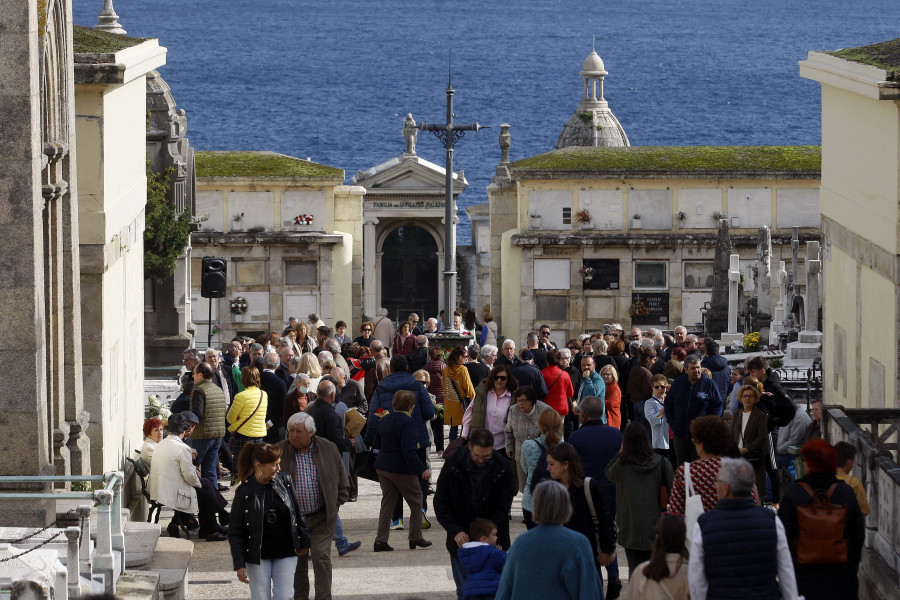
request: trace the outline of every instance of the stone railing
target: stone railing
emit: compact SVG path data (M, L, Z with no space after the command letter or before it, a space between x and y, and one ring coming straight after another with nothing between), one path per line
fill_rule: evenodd
M5 560L12 561L42 547L46 547L64 534L66 541L65 552L67 591L69 597L81 596L80 576L90 581L101 575L107 593L115 594L117 581L124 572L126 563L122 513L122 487L124 476L122 472L110 472L103 475L85 476L0 476L0 484L5 487L22 484L73 482L98 483L103 487L92 491L28 492L0 492L0 501L39 501L84 500L89 503L72 510L78 514L80 526L72 526L60 531L47 528L27 533L19 539L7 540L9 555ZM97 528L92 549L91 542L92 538L90 520L93 505L97 511ZM49 548L57 548L62 552L57 543ZM57 590L54 595L58 598L61 590Z
M863 483L871 509L866 521L866 537L860 576L860 598L895 598L900 581L900 499L900 466L898 462L897 425L900 420L900 410L882 409L878 410L852 409L845 410L838 406L827 406L823 416L825 421L824 430L826 438L832 444L842 440L852 444L858 449L853 474Z

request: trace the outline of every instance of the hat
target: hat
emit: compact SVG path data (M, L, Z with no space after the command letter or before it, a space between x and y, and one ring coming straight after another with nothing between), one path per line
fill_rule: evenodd
M177 435L182 433L190 429L191 424L185 416L185 413L190 411L184 411L186 412L174 413L169 417L165 428L170 432Z
M534 360L534 354L529 350L524 350L521 355L522 360Z
M180 413L188 423L195 425L199 425L200 421L196 414L191 411L183 411Z

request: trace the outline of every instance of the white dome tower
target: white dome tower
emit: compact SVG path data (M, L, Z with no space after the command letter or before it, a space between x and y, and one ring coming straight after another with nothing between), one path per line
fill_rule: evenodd
M583 96L575 112L568 120L556 144L557 149L572 146L619 147L631 145L621 124L609 108L603 92L604 78L608 73L600 56L593 49L584 62L580 74L583 79Z

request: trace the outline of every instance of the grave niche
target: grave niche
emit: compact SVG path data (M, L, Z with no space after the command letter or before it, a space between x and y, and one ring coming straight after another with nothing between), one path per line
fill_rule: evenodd
M584 267L593 269L593 275L591 280L583 282L585 290L619 290L620 268L619 259L587 259L582 262Z
M667 325L669 320L669 292L634 292L632 295L632 304L641 301L649 310L649 314L641 317L634 317L633 324L658 326L663 325Z

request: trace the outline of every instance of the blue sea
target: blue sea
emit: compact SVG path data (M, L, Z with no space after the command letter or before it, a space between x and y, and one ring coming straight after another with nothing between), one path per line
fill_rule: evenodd
M751 145L820 143L820 92L818 84L799 78L797 64L808 52L869 44L900 36L900 3L895 0L657 0L629 1L519 0L512 2L425 0L218 0L115 0L115 8L128 35L157 38L168 50L167 65L161 69L180 108L187 110L190 142L199 150L272 150L345 169L347 177L398 155L404 148L401 130L404 115L411 112L417 121L440 122L444 119L449 53L452 48L456 122L492 126L458 142L454 169L464 169L470 185L459 201L462 206L486 202L486 188L499 159L499 124L511 124L513 160L552 150L564 123L575 109L582 93L581 64L594 46L608 69L604 94L634 145ZM74 0L75 23L93 27L103 0ZM423 132L416 147L420 156L443 165L444 153L437 138ZM463 209L459 243L467 243L471 235Z

